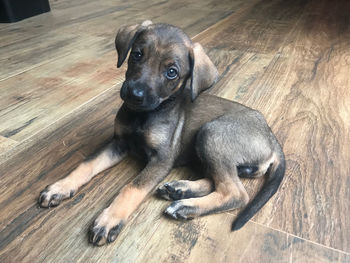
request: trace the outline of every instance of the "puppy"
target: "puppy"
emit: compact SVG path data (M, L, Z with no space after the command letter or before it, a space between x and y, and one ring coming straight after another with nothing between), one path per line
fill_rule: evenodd
M89 240L93 245L101 245L114 241L129 218L139 205L169 173L173 167L196 163L201 167L202 178L194 181L183 180L169 182L159 187L157 193L166 200L174 200L164 213L175 219L189 219L204 215L245 207L233 224L232 231L241 228L276 192L283 178L285 170L285 161L282 149L260 112L231 101L207 94L201 94L216 82L218 75L217 70L199 43L192 43L191 39L179 28L165 24L154 24L150 21L146 21L141 24L122 27L119 31L115 40L118 57L117 67L121 66L130 52L125 80L119 93L124 102L117 114L115 121L115 137L106 147L83 162L65 178L47 187L40 193L39 204L43 207L57 206L62 200L73 196L81 186L89 182L95 175L119 162L129 154L139 157L146 162L145 167L132 182L123 187L112 203L99 215L90 229ZM239 177L255 178L266 174L266 181L254 199L249 202L249 197Z

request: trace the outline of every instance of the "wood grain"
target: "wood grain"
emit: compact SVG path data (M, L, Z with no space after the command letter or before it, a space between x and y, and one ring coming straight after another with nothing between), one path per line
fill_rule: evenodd
M117 71L115 65L115 52L106 52L100 49L91 49L88 51L84 50L71 55L68 62L66 57L58 59L48 65L43 66L27 73L21 74L20 78L11 78L3 81L5 94L0 100L1 109L0 112L1 115L0 134L5 137L20 141L24 140L55 121L87 101L109 89L115 84L121 82L123 77L123 71ZM84 62L79 61L81 57L85 57ZM107 62L107 57L112 59ZM97 53L101 54L96 58Z
M350 153L350 93L348 89L350 82L350 4L343 0L299 1L284 0L260 1L188 1L121 1L63 0L52 2L52 12L11 25L0 24L0 59L1 63L0 80L1 89L0 106L0 262L244 262L350 262L350 227L348 218L350 195L349 165ZM209 216L186 222L171 221L162 214L169 203L152 197L142 204L115 242L107 247L95 248L87 244L87 229L96 217L113 199L122 187L136 176L142 167L130 158L98 176L80 190L74 198L53 209L44 210L37 207L36 202L39 192L47 185L65 176L82 160L112 136L114 117L120 104L119 91L125 68L117 71L113 40L116 30L121 24L138 22L148 18L161 22L167 22L183 27L189 35L204 46L220 72L219 83L208 92L246 104L259 110L264 114L283 146L287 159L287 173L281 189L248 225L238 232L231 233L229 229L238 211ZM167 180L191 178L193 173L184 167L173 171ZM253 196L260 187L263 180L243 180L249 194Z
M5 137L1 136L0 137L0 152L6 152L14 147L19 143L15 141Z
M280 194L273 199L254 220L258 222L334 248L350 252L350 226L346 216L350 213L347 203L349 199L349 166L347 160L349 156L349 108L350 94L347 90L350 74L348 56L350 50L347 41L349 34L349 27L340 25L339 17L347 22L349 5L342 2L330 7L327 1L320 3L311 1L306 4L302 2L300 7L295 3L281 7L280 1L270 2L265 16L255 15L258 5L250 10L237 20L235 15L216 25L198 36L198 40L208 45L208 50L222 74L221 80L211 92L227 98L233 99L262 111L283 145L287 158L287 175ZM293 22L293 26L288 27L276 25L271 29L272 33L264 37L264 41L253 42L248 39L236 40L240 36L250 36L278 19L284 25ZM251 17L256 21L246 28L238 26L245 17ZM218 34L222 34L222 41L213 41ZM267 39L270 35L277 38ZM262 48L259 43L266 43Z
M149 6L149 2L143 1L133 5L126 4L121 1L117 5L115 1L106 1L101 5L95 1L90 1L85 5L72 7L67 11L62 14L54 9L52 14L46 14L41 16L42 20L26 23L20 21L18 26L10 26L6 33L0 39L0 43L7 43L1 47L3 53L0 57L0 63L4 66L0 72L0 80L8 78L47 63L61 57L65 57L77 50L85 50L92 46L103 37L110 49L118 27L124 24L133 22L133 23L142 21L146 19L151 19L158 21L172 23L185 28L190 35L199 33L202 30L216 22L223 17L229 15L233 11L226 10L216 11L214 10L189 8L184 5L178 4L157 8L160 10L155 10L159 1L153 0ZM173 19L185 14L184 18L174 23ZM130 21L130 14L133 14L133 21ZM204 15L207 19L202 19ZM5 26L1 30L6 30ZM51 16L55 16L54 20Z

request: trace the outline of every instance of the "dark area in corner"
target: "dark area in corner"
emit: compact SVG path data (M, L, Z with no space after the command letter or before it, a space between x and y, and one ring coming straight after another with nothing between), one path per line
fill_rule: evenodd
M50 6L48 0L0 0L0 23L11 23L15 22L37 15L50 11Z

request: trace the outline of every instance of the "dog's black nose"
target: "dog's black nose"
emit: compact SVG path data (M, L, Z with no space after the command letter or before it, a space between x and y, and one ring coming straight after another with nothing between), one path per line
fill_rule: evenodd
M139 88L134 88L131 93L133 98L136 100L140 101L143 100L144 94L144 90Z
M129 87L129 96L130 100L137 104L141 104L143 103L145 94L144 89L145 88L141 87L135 86L137 87Z

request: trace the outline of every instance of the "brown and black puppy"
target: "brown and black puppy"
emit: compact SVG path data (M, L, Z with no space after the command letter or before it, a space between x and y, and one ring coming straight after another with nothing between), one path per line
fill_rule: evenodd
M217 78L217 70L200 45L192 42L184 32L174 26L163 24L153 24L148 20L139 25L127 26L120 29L115 40L118 57L118 68L122 65L131 49L126 77L121 89L121 97L124 101L115 119L115 137L105 148L81 164L65 178L49 186L40 193L39 202L42 207L56 206L64 199L71 197L85 184L100 172L116 164L129 154L137 155L145 160L147 164L137 177L123 188L113 202L98 216L90 230L90 241L97 246L114 241L129 217L139 205L169 173L173 167L188 164L196 159L202 167L204 178L194 181L181 180L167 183L158 189L158 194L168 200L174 200L164 212L175 219L188 219L212 213L245 207L232 226L233 230L239 229L274 195L284 177L285 165L284 156L280 145L268 126L261 113L234 102L206 94L199 94L213 85ZM238 177L258 177L266 174L267 180L257 195L249 204L249 197Z

